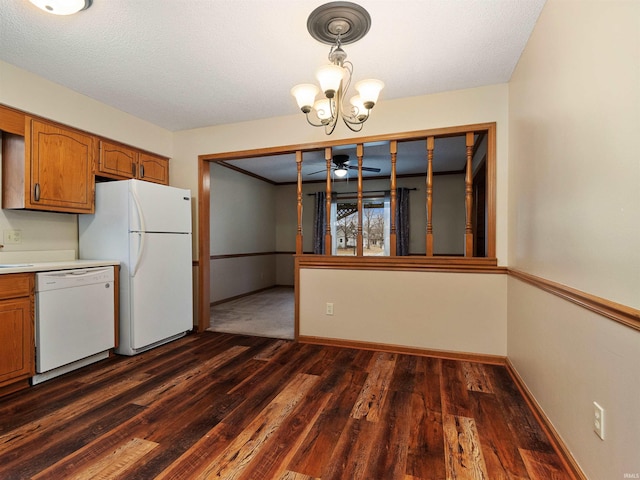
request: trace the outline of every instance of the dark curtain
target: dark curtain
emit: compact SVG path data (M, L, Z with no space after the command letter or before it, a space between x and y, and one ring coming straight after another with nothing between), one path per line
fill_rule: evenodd
M315 195L314 221L313 234L313 253L322 255L325 254L325 240L326 218L326 196L325 192L316 192Z
M410 190L407 188L397 188L396 193L396 256L405 256L409 255L409 196Z

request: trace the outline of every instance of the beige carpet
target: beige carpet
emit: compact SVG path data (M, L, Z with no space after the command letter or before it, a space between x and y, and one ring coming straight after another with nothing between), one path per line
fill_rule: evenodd
M270 289L247 296L212 306L210 310L210 331L268 337L273 338L294 339L294 287L275 287Z

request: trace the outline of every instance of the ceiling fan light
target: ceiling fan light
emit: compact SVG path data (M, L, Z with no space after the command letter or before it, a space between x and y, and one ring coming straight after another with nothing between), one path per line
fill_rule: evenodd
M337 177L342 178L346 176L348 172L347 168L341 167L334 171L334 173Z
M86 9L91 6L92 0L28 0L34 5L46 12L57 15L70 15Z
M328 64L317 70L316 77L320 84L321 89L327 98L332 98L339 89L344 75L344 69L338 65Z
M358 92L363 104L367 110L372 109L378 99L379 95L381 91L384 87L384 83L382 81L374 79L367 79L356 83L355 88Z
M291 89L291 93L296 99L298 105L301 110L305 113L309 113L311 109L315 102L315 98L319 91L318 87L312 84L300 84L295 86Z

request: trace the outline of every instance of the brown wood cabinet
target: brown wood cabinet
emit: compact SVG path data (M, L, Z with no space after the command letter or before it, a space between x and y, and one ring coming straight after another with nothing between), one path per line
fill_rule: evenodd
M169 159L147 153L122 145L104 140L100 140L100 149L99 160L96 165L96 176L114 179L129 179L133 178L168 185L169 181L168 174Z
M165 158L145 153L140 153L139 160L139 165L138 178L146 181L168 185L169 183L169 160Z
M0 396L29 386L29 378L35 374L34 319L34 274L30 273L0 275Z
M3 131L19 135L24 136L25 132L25 115L24 113L14 109L0 105L0 131Z
M103 140L101 140L100 145L99 160L96 167L96 175L117 179L127 179L136 178L139 153L133 149Z
M25 137L7 133L3 134L3 208L43 210L73 213L93 213L95 185L93 175L93 168L97 147L95 137L79 131L58 125L26 117Z

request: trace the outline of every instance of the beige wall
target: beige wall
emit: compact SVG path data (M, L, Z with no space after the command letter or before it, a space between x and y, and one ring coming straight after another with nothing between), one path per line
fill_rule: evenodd
M506 223L508 187L507 183L508 85L494 85L480 88L395 100L381 101L366 126L366 135L376 135L489 122L497 122L497 257L500 265L507 265L507 238ZM197 193L198 179L198 155L291 145L296 145L345 138L358 139L357 135L340 126L331 138L326 137L322 130L309 127L301 114L291 116L177 132L174 137L174 157L172 161L172 183ZM494 342L486 344L484 340L461 342L448 334L442 340L424 339L425 331L421 322L413 321L404 324L402 338L429 348L456 350L460 347L466 352L504 354L505 350L504 332L500 333L500 325L504 326L506 321L505 291L500 285L506 285L506 279L498 274L496 283L486 290L489 276L455 274L446 284L449 288L449 295L429 296L431 311L446 312L449 303L446 299L455 296L459 314L465 313L457 319L456 331L477 331L478 317L489 325L489 331L496 333ZM397 329L397 316L381 316L377 304L363 303L357 295L351 296L346 293L340 307L352 311L358 311L361 318L378 318L378 323L365 340L387 343L385 332ZM328 323L317 322L306 308L300 316L301 332L308 331L307 325L313 325L313 335L342 338L344 334ZM397 276L395 272L376 272L375 288L382 292L396 289ZM301 284L301 292L307 304L324 305L327 300L325 294ZM473 295L467 297L461 292L486 291L488 295L487 302L494 306L486 313L480 313ZM423 284L437 283L430 274L402 277ZM453 319L452 313L444 317L443 323ZM328 280L327 287L335 288L335 284ZM305 204L305 217L309 213Z
M4 62L0 62L0 103L40 116L47 118L163 155L171 156L173 141L171 132L112 108ZM77 215L42 212L0 210L0 243L2 243L2 233L6 230L20 230L22 235L22 243L18 245L5 245L2 251L35 250L77 250Z
M210 251L212 255L246 254L266 252L274 252L276 247L276 187L265 182L213 163L210 165L211 179L210 216ZM276 283L276 255L260 255L210 260L210 301L214 302L272 286Z
M305 335L449 351L478 353L505 356L506 352L506 293L507 277L503 274L475 274L453 273L365 271L353 270L302 269L300 273L300 334ZM333 303L334 316L325 315L326 303Z
M574 1L548 0L509 84L509 266L635 308L640 308L640 168L636 144L640 127L640 1ZM624 474L640 474L640 333L561 300L512 278L508 286L508 356L590 479L622 479ZM605 441L601 440L592 432L593 400L605 408Z

